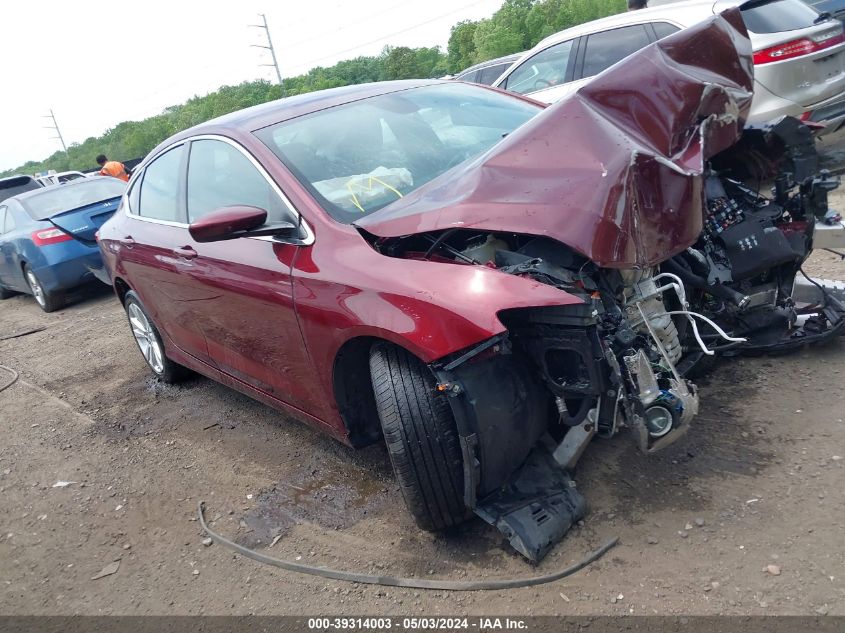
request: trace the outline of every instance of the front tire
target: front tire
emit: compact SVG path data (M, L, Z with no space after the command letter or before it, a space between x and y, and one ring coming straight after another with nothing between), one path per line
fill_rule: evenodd
M405 350L388 344L378 344L370 352L370 367L377 408L389 455L407 507L420 528L431 531L443 529L464 522L471 514L463 501L464 481L462 458L456 425L446 396L436 392L434 375L424 364Z
M53 312L65 306L65 297L63 293L46 291L34 271L28 265L24 265L24 275L31 292L39 306L44 312L48 313Z
M133 335L140 350L149 367L162 382L172 384L182 381L189 375L189 370L167 358L162 338L134 291L128 291L124 299L124 305Z

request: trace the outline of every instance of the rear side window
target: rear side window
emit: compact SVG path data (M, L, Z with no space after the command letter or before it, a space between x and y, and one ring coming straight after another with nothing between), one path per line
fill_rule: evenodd
M525 94L537 91L567 82L567 72L573 52L575 39L549 47L526 60L507 78L504 85L509 91Z
M759 34L775 33L803 29L813 26L819 14L813 9L799 0L758 0L747 3L741 7L741 13L747 28L751 32Z
M636 52L650 43L649 38L644 25L634 25L593 34L588 37L585 54L582 77L591 77L600 73L614 64Z
M182 221L179 209L179 191L180 167L184 150L184 144L166 152L154 160L145 170L141 184L139 202L137 212L139 216L155 219L174 222Z
M187 192L188 222L194 222L212 211L226 206L241 205L252 206L267 210L269 223L290 219L291 214L286 212L286 207L279 196L270 184L247 157L237 149L226 142L214 140L199 140L192 142L188 169Z
M475 82L490 86L510 65L510 63L504 63L491 66L484 69L480 73L479 77Z
M473 83L477 82L481 71L472 71L461 75L458 78L459 80Z
M8 215L6 207L0 207L0 235L6 232L4 225L6 216Z
M669 23L665 22L656 22L651 24L655 31L657 38L661 39L668 36L673 34L680 30L678 27Z

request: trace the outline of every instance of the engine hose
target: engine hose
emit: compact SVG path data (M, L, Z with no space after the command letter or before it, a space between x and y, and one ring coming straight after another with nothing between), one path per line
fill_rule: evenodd
M205 503L201 500L198 505L198 517L201 526L213 541L258 562L290 571L315 576L348 582L386 586L439 590L462 591L499 590L533 586L550 583L571 575L599 559L619 542L619 538L615 537L577 563L562 570L547 575L515 579L501 579L468 581L432 580L363 574L301 564L270 557L238 544L212 531L206 524L204 515Z
M0 369L7 372L11 375L11 379L7 382L0 385L0 392L6 389L16 382L19 377L18 372L12 368L8 367L4 365L0 364Z
M560 420L563 425L570 427L579 426L586 418L590 410L594 408L595 404L592 398L585 397L581 399L581 402L578 411L572 416L560 412Z
M710 284L706 279L695 274L689 269L676 262L674 257L661 263L661 267L669 269L669 272L673 273L683 280L687 284L698 289L703 290L712 295L727 301L741 308L748 303L748 298L740 293L720 283L714 284Z

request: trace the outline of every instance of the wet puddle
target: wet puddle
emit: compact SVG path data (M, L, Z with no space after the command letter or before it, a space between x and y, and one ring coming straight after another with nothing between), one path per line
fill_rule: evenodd
M314 523L325 529L336 530L346 529L368 516L376 513L387 504L390 494L387 483L374 478L371 474L349 468L342 472L320 473L316 472L296 474L292 479L281 482L259 494L254 508L245 513L243 520L248 531L239 538L237 542L250 547L267 546L277 536L286 534L294 525L301 523Z

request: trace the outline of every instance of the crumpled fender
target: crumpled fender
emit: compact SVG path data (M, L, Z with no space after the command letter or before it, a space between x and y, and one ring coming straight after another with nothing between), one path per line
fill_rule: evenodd
M308 348L317 366L330 366L337 351L345 341L356 337L371 336L397 343L428 363L506 331L496 314L507 309L584 303L581 299L551 286L529 279L507 274L488 267L392 258L379 254L362 240L359 247L328 252L302 251L295 261L294 294L297 313ZM355 284L338 288L334 279L356 279ZM386 284L384 268L389 267L390 275ZM322 259L318 262L311 260L312 253Z
M454 168L402 199L355 223L374 235L388 237L460 227L544 235L563 242L601 266L623 268L654 265L683 250L696 241L703 227L703 169L707 158L733 145L740 136L751 103L753 83L752 48L739 11L733 8L702 23L656 42L605 71L574 93L553 104L480 157Z

